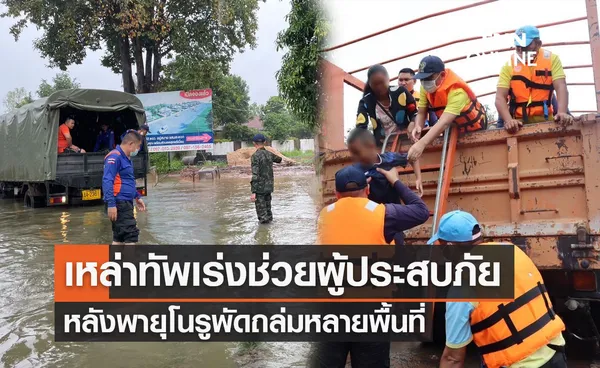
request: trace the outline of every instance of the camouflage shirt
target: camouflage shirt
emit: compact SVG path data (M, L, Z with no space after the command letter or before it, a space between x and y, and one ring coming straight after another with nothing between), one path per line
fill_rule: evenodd
M272 153L264 148L260 148L252 155L251 160L252 177L251 184L251 192L260 194L273 192L274 186L273 162L279 163L282 162L282 158Z

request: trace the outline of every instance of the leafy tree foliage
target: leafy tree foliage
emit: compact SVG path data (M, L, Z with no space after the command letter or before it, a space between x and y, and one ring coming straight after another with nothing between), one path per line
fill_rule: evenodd
M231 140L238 141L251 141L253 137L259 131L242 124L229 123L225 125L223 131L223 135L227 138Z
M37 94L40 98L47 97L53 93L60 90L73 89L79 88L80 84L75 79L71 79L68 73L59 73L52 80L53 84L48 83L45 79L43 79L38 89Z
M217 61L203 61L193 58L179 57L165 68L165 75L161 82L160 90L187 90L211 88L213 92L213 113L215 126L221 126L227 124L244 124L250 117L250 106L249 87L244 79L236 75L225 75Z
M28 22L43 30L45 34L33 44L44 57L50 59L50 67L57 67L64 71L69 65L82 63L88 50L97 50L106 44L103 65L122 75L124 92L137 93L152 92L156 90L165 59L171 59L175 55L191 56L200 55L207 59L214 60L223 67L227 66L236 52L243 50L246 46L255 47L256 40L258 0L107 0L97 1L75 0L0 0L8 10L1 15L19 19L9 30L16 40Z
M277 74L278 83L281 96L286 100L292 112L312 130L315 130L319 123L318 111L320 88L320 76L318 65L320 52L328 32L327 22L318 0L291 0L292 8L286 19L290 25L287 29L279 33L277 40L278 49L287 49L287 53L284 55L282 67Z
M29 103L34 102L30 92L27 92L24 87L20 87L8 92L6 96L3 101L4 108L6 112L9 112L25 105Z
M261 114L260 116L268 136L272 139L281 141L290 138L312 138L311 130L307 124L302 122L298 117L289 110L284 99L279 96L272 96L261 109Z

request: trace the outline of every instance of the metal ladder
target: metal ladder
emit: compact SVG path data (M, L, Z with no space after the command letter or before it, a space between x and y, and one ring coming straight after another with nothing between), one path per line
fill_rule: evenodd
M439 225L439 220L446 210L447 202L450 186L453 165L455 156L458 137L458 130L457 126L453 124L447 128L444 133L444 138L440 161L440 165L429 165L421 167L421 173L438 171L439 173L435 200L434 211L429 213L433 216L432 229L432 235L436 232ZM393 133L385 137L382 149L382 153L384 153L388 142L391 137L395 136L390 152L398 152L399 148L400 138L405 136L408 139L408 133ZM398 174L409 174L415 171L411 168L398 168ZM423 133L427 132L424 128Z

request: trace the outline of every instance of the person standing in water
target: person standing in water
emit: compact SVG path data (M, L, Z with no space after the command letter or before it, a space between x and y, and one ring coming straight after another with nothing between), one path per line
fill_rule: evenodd
M258 220L262 224L270 223L273 219L271 208L272 193L274 189L273 163L282 163L282 158L265 149L266 137L262 134L258 134L254 136L253 141L256 151L251 158L251 168L252 172L251 189L251 200L255 203Z

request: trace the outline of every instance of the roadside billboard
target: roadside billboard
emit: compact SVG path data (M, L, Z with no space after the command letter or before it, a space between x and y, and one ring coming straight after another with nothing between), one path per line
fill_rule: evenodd
M212 89L203 89L201 90L162 92L136 95L144 105L150 131L146 136L149 152L169 152L195 150L212 150L214 141L212 109Z

